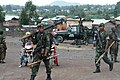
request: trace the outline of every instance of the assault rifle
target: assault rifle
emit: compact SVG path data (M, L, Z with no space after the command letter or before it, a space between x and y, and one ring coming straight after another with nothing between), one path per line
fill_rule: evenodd
M44 30L47 30L54 27L55 26L61 23L61 21L59 21L51 25L46 27Z
M45 31L51 28L52 28L57 25L61 23L61 21L58 21L57 23L49 25L50 26L46 26L46 28L44 28ZM34 33L33 33L29 35L25 35L19 40L27 38L37 33L38 32Z
M115 42L116 41L113 41L106 51L100 56L96 62L97 65L99 61L103 58L106 53L107 51L108 53L108 50L112 47Z
M36 64L42 61L43 60L40 60L33 62L27 65L30 66L35 65ZM49 59L54 58L55 57L59 55L59 54L55 55L52 55L46 58Z

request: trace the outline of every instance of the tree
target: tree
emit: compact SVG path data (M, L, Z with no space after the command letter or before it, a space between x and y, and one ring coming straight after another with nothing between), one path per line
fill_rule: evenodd
M110 16L107 14L105 14L105 18L106 20L110 20Z
M24 24L25 25L34 24L34 22L38 22L39 15L38 15L36 11L36 7L33 3L32 5L32 1L28 1L27 3L26 1L25 8L23 8L20 16L20 24L23 25Z
M29 24L29 20L30 20L25 9L22 9L22 11L19 19L21 26L23 24L24 25L28 25Z
M0 23L4 22L5 18L5 12L4 14L3 9L0 4Z
M73 14L71 15L74 16L79 16L83 18L86 16L83 10L84 9L82 9L78 6L73 6L70 8L70 12L69 15Z
M6 11L12 11L12 9L11 5L6 5Z
M120 2L117 2L117 3L114 10L114 17L116 17L120 16Z

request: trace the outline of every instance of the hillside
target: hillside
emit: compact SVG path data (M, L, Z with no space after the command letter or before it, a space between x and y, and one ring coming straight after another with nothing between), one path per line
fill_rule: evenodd
M76 5L80 5L80 3L71 3L63 1L55 1L49 5L51 5L51 6L55 5L60 6L67 6Z

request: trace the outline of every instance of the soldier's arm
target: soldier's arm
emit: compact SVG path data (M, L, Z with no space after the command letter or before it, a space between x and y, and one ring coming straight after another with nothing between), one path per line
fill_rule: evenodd
M3 39L4 48L7 49L6 41L5 40L5 36Z
M48 35L46 35L46 39L45 43L46 41L45 47L45 51L44 56L47 56L48 51L50 47L50 39Z
M109 40L110 38L108 34L106 37L106 45L105 49L106 53L109 46Z

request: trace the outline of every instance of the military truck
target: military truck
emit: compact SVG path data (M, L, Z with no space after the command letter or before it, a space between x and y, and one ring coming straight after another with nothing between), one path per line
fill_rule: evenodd
M88 43L92 43L93 39L93 34L94 36L93 31L92 29L87 29L89 28L85 29L83 26L77 25L72 25L68 27L67 30L59 31L55 33L56 40L60 43L61 43L65 40L73 40L80 41L84 41L85 34L87 34L87 37Z

